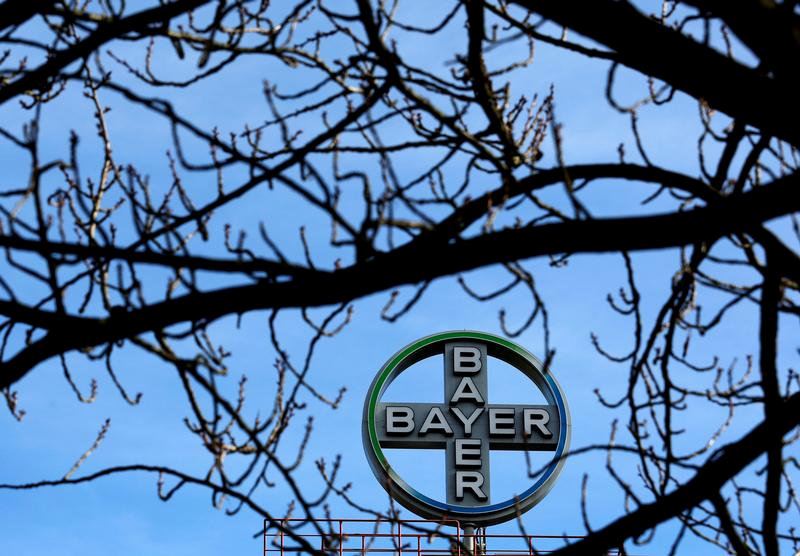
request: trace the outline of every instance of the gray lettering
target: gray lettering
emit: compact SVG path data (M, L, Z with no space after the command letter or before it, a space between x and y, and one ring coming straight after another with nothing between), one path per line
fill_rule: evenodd
M434 406L431 409L425 419L420 429L419 434L422 435L426 434L432 430L438 430L447 435L452 435L453 432L443 413L439 408Z
M406 434L413 431L414 425L413 419L414 415L413 411L410 407L402 406L386 406L386 430L387 434Z
M542 436L551 437L552 433L546 426L550 420L550 416L547 410L535 408L524 408L523 413L524 432L526 439L531 436L533 427L537 428Z
M458 467L481 467L481 447L482 441L479 439L455 439L455 465Z
M485 500L487 497L480 487L484 484L484 477L480 472L474 471L460 471L456 471L456 499L464 499L464 489L470 489L478 499Z
M515 408L489 408L489 434L499 436L515 436L514 419Z
M476 408L469 417L465 417L461 410L457 407L451 407L450 410L461 422L464 427L464 434L467 436L471 436L472 432L472 426L482 412L484 408Z
M484 401L478 389L470 377L464 377L458 385L450 401L451 405L460 402L462 399L471 400L483 406Z
M473 374L479 372L482 366L481 361L481 353L479 349L475 347L458 346L453 348L454 374Z

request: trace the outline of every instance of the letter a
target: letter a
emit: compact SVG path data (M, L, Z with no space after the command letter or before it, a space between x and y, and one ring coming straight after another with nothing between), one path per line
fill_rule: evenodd
M420 436L428 433L431 429L440 431L446 435L452 435L453 431L439 407L431 407L431 409L425 419L419 431Z
M457 387L450 401L451 405L459 402L463 399L473 401L478 404L483 405L484 401L478 389L470 377L463 377Z

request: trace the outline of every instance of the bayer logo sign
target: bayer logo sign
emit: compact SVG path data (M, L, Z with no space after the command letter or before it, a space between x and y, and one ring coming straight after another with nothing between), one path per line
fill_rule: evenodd
M504 522L529 509L543 498L551 488L563 465L570 435L570 418L565 398L556 380L537 359L523 348L503 338L482 332L459 331L434 334L407 345L386 362L373 381L365 400L363 426L364 447L374 473L389 494L405 507L423 517L437 519L447 517L482 526ZM392 468L383 450L391 448L420 449L440 449L446 452L446 482L444 500L433 499L415 490ZM491 453L498 450L539 451L552 453L550 463L542 474L531 480L532 484L520 485L516 495L506 500L492 499L489 472ZM389 385L404 371L425 359L439 357L443 361L444 391L441 403L423 403L412 400L397 402L383 402L382 397ZM493 358L507 363L527 377L543 393L546 404L504 404L489 399L487 384Z

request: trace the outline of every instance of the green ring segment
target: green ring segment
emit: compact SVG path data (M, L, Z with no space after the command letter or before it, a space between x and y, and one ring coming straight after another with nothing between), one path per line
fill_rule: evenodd
M557 381L538 359L520 346L503 338L485 332L469 331L449 331L430 335L409 344L396 353L381 369L373 381L366 398L364 410L365 418L362 433L364 448L374 474L389 494L405 507L418 514L429 518L460 517L474 525L491 525L512 519L537 504L551 489L561 470L565 461L563 456L569 445L571 430L570 416L566 400ZM485 506L471 507L448 504L435 500L419 492L400 478L388 462L379 444L375 421L375 409L380 398L387 387L402 371L421 360L439 353L438 349L446 342L460 340L487 342L488 354L511 364L525 374L538 386L549 402L558 408L560 419L559 440L552 461L533 485L517 496L503 502Z

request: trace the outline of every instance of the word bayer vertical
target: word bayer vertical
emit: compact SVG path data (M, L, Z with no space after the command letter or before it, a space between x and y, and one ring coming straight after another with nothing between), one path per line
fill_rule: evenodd
M451 432L446 449L446 490L448 503L469 506L486 505L490 499L489 446L483 427L474 427L476 421L483 412L488 395L487 358L485 344L446 343L444 351L445 368L444 385L444 399L449 406L449 412L460 422L453 427L448 426Z

